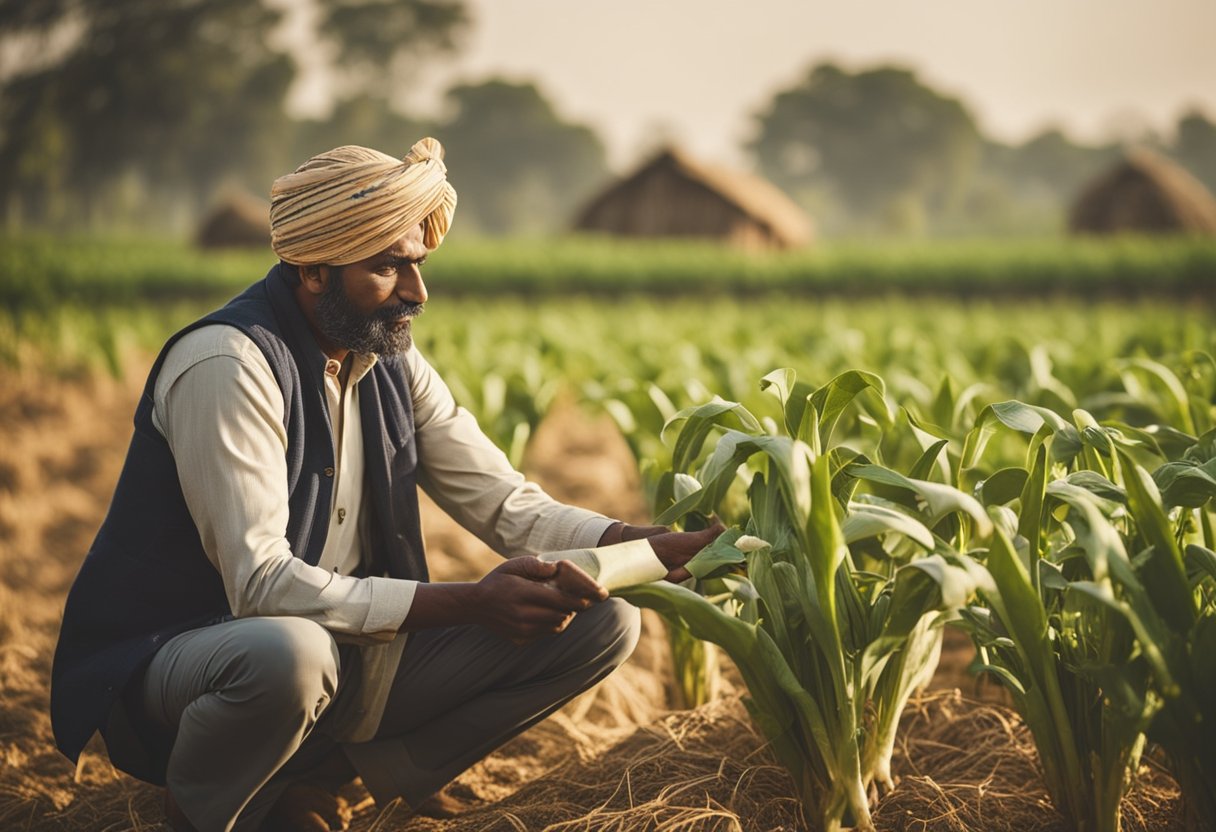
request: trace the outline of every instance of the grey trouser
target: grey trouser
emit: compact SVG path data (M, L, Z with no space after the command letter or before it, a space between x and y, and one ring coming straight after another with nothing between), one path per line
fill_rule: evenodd
M170 640L155 656L143 680L143 708L153 724L175 737L166 782L180 808L200 831L257 829L283 790L330 754L339 744L324 734L324 714L346 679L341 652L329 632L314 622L289 616L239 619L184 633ZM520 647L475 625L422 630L410 635L373 741L340 744L377 803L400 797L413 807L502 744L598 682L627 659L636 645L641 626L638 611L621 600L611 599L575 616L567 630Z

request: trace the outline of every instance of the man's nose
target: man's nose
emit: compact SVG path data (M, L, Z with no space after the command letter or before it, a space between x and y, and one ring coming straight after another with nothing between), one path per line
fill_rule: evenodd
M408 264L400 273L397 288L397 295L404 300L417 303L425 303L429 297L421 273L420 267L416 264Z

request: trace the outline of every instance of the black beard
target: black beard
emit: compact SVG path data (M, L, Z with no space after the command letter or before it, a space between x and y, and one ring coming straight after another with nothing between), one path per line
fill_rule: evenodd
M400 322L402 317L412 318L424 312L424 304L407 302L377 310L369 314L362 313L350 301L343 287L343 269L334 267L327 285L317 302L315 309L317 325L323 335L335 345L356 353L373 354L382 357L405 353L412 345L411 321Z

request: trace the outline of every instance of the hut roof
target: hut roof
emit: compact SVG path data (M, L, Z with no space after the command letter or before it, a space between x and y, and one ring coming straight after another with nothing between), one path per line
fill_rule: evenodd
M667 168L689 180L701 185L732 205L756 223L765 227L786 247L796 247L809 243L813 236L813 225L807 214L783 192L771 183L756 175L695 160L683 151L674 147L666 147L632 174L611 185L592 200L580 215L577 226L585 227L587 218L594 214L599 206L631 188L637 182L658 169Z
M1202 184L1179 165L1156 153L1143 149L1137 149L1127 153L1124 159L1093 180L1084 188L1074 204L1069 219L1069 230L1075 233L1113 233L1124 231L1155 233L1183 233L1216 234L1216 199Z
M249 247L269 247L271 238L269 215L269 203L246 192L233 191L220 198L201 223L196 238L197 244L204 248Z

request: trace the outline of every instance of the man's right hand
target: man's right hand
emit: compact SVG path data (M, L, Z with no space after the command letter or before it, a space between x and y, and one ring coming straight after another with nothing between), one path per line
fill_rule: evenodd
M509 559L484 577L476 586L477 601L476 608L477 623L495 633L517 642L529 641L548 634L562 632L577 613L608 597L608 591L570 561L544 562L532 556Z
M502 637L521 643L564 630L575 614L608 597L608 591L570 561L544 562L534 557L518 557L506 561L476 583L420 583L401 630L413 631L435 627L477 624Z

